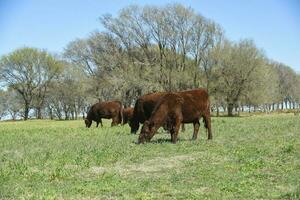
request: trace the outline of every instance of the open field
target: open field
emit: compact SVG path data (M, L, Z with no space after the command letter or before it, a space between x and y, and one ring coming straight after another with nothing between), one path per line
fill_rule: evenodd
M213 118L213 140L208 142L202 122L200 136L197 141L190 141L192 134L192 126L188 124L186 132L178 134L180 138L177 144L170 143L170 135L162 132L153 138L151 143L143 145L136 145L137 135L129 135L130 130L128 125L109 128L110 121L105 121L103 128L96 128L94 123L90 129L85 129L83 121L52 121L0 122L0 199L300 199L300 117L289 114L276 115L229 118Z

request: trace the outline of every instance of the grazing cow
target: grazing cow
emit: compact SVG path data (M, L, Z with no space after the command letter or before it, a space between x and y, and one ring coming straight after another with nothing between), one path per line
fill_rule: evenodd
M142 123L142 125L145 121L146 120L150 118L151 114L154 109L155 106L158 101L163 95L168 94L165 92L155 92L157 93L152 93L144 95L138 98L135 104L133 114L132 119L129 124L131 128L131 133L135 135L139 128L139 124ZM186 130L185 129L184 124L182 124L182 131ZM166 129L165 125L164 128L165 129Z
M135 110L131 107L127 107L129 108L124 108L123 111L123 123L122 123L123 125L127 123L130 123L131 120L133 115L133 110Z
M98 128L99 123L101 123L101 127L103 126L101 118L110 119L112 119L111 127L112 126L122 123L122 103L119 101L108 101L106 102L100 102L93 105L92 106L88 112L86 117L85 120L86 127L89 128L91 125L93 120L94 121L98 124L96 125Z
M149 120L145 121L139 137L138 142L139 143L149 142L155 133L157 129L163 125L163 124L167 124L167 127L170 132L172 136L172 142L176 143L177 139L178 129L178 124L183 123L193 123L194 127L193 140L197 139L200 124L199 120L202 116L206 128L208 132L208 139L212 139L211 123L210 112L210 103L208 94L205 89L196 89L192 90L188 90L179 92L172 93L168 93L162 97L160 99L155 107Z
M132 119L129 124L131 128L131 133L135 133L134 134L138 131L139 127L139 123L144 123L145 120L149 119L154 108L159 99L160 98L165 94L167 93L163 92L155 92L157 93L152 93L144 95L138 98L135 104L134 108L133 115Z

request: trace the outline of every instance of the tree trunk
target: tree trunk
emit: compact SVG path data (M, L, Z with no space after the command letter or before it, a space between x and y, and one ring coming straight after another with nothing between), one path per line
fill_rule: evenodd
M293 102L293 109L296 109L296 104L297 103Z
M71 119L74 120L75 118L75 112L73 110L71 113Z
M233 114L234 104L232 103L228 103L228 116L233 116Z
M29 114L29 105L26 101L24 111L24 119L25 121L28 120Z
M69 120L69 115L68 111L64 111L65 113L65 120Z
M54 119L53 114L52 108L50 106L49 109L50 120L53 120Z
M37 119L42 119L42 114L41 109L42 111L41 107L37 107L36 109L37 115Z
M288 103L286 99L284 102L285 104L285 108L288 109Z

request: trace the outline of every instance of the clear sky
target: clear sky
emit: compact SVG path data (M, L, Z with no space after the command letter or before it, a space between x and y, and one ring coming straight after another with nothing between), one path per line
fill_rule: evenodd
M90 32L103 29L99 21L99 17L104 14L109 13L115 16L120 9L130 4L147 5L163 5L176 2L191 7L197 12L208 18L212 19L223 27L228 38L235 41L244 38L252 38L259 48L263 49L268 57L274 60L285 63L300 73L300 0L194 0L179 0L175 1L165 0L146 0L140 1L118 0L8 0L0 0L0 56L21 47L26 46L41 48L46 49L54 53L60 53L69 42L77 38L81 38L89 36Z

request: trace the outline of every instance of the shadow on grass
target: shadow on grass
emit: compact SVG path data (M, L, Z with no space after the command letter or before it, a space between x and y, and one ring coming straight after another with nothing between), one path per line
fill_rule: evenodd
M149 142L148 143L149 144L173 144L171 140L171 138L157 138L159 139L154 139ZM186 139L182 138L181 140L180 138L176 141L178 142L191 141L196 141L191 139ZM136 144L137 144L137 141L132 142ZM148 144L146 143L144 143L144 144Z

